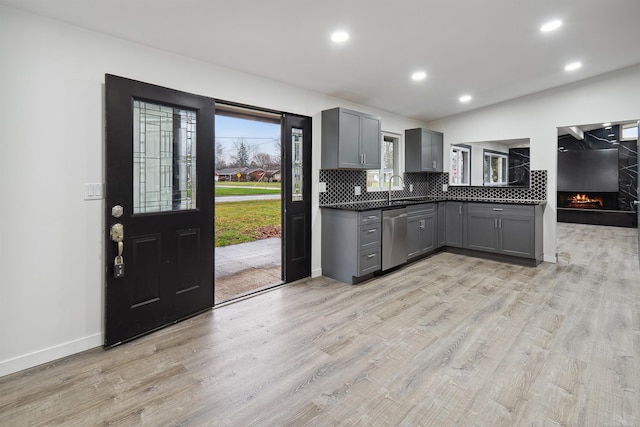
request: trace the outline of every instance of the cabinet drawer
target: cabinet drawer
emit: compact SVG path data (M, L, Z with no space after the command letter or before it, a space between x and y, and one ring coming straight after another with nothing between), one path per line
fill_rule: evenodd
M372 211L359 212L359 217L358 219L359 225L372 224L377 223L381 223L381 210L374 210Z
M497 204L469 203L469 212L472 213L485 214L483 215L490 214L496 216L500 215L523 216L527 216L534 217L534 205Z
M381 269L381 251L380 247L373 249L360 251L359 253L358 276L363 276L363 275L377 271Z
M381 224L371 224L359 227L359 248L365 250L368 248L375 246L380 246L381 242Z

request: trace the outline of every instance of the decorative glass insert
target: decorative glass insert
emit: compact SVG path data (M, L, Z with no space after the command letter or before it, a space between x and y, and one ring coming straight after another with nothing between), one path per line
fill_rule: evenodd
M292 173L291 175L292 179L292 201L303 201L303 130L298 128L292 128Z
M196 112L142 101L134 100L133 109L133 214L194 209L196 205Z

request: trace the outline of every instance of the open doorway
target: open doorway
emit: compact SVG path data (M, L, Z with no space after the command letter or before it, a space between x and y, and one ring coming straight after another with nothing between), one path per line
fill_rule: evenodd
M282 115L217 103L215 121L215 288L214 303L219 304L282 283L282 200L282 177L281 162L282 156L281 129Z

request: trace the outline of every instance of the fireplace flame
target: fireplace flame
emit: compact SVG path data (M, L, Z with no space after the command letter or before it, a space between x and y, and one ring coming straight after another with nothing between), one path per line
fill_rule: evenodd
M582 207L587 206L593 207L597 206L602 209L603 205L603 199L600 197L590 197L585 194L576 194L571 197L569 201L571 206L576 207Z

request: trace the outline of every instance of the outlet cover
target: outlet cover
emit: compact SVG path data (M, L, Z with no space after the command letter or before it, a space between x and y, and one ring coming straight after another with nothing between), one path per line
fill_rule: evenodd
M442 186L442 190L443 192L447 192L448 190L448 186L447 184L443 184Z
M318 191L321 193L325 193L327 190L327 183L325 182L320 182L318 186Z
M356 196L361 195L361 187L359 186L355 186L354 191L354 193Z
M413 192L413 184L409 184L409 192Z

